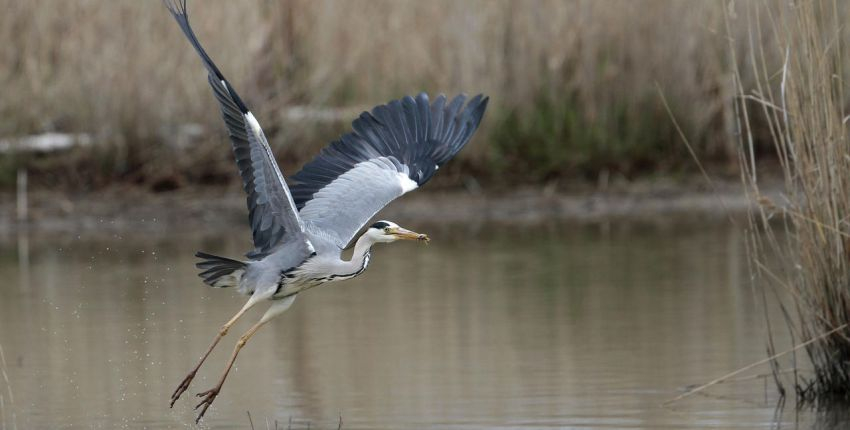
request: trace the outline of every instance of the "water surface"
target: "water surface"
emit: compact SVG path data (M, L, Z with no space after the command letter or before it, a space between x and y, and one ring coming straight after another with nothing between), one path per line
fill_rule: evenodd
M354 280L317 288L299 296L292 309L262 329L249 343L202 424L211 428L250 428L246 411L250 411L256 428L287 428L337 428L340 415L346 429L625 428L712 428L739 429L832 427L816 414L795 415L793 410L776 411L776 391L762 379L725 384L668 407L659 406L690 384L699 384L766 356L762 318L749 283L741 230L728 226L679 225L545 226L518 228L495 226L421 228L434 238L430 246L406 243L376 246L368 272ZM236 226L232 232L198 233L168 230L159 235L56 236L30 232L0 239L0 336L9 384L0 377L1 428L171 428L191 425L196 398L185 396L170 410L169 395L210 342L217 330L245 301L231 290L205 288L197 277L192 255L197 249L236 257L247 249L247 232ZM233 328L202 369L187 395L212 387L240 334L262 315L263 309L255 309Z

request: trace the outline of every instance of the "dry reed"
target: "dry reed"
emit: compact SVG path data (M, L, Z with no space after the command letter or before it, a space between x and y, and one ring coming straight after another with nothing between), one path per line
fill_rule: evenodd
M389 1L278 0L261 2L189 1L191 17L200 39L260 117L288 173L346 127L347 121L329 125L308 120L286 120L292 106L364 108L417 91L488 93L492 101L482 135L462 156L468 172L496 178L507 173L534 181L607 171L628 175L642 169L674 169L690 163L654 90L657 81L702 159L734 159L734 124L723 33L723 2L673 2L661 0L555 0ZM68 1L28 2L1 0L0 33L0 78L5 92L0 101L0 136L16 136L51 130L92 134L100 144L57 160L27 159L36 185L65 183L72 187L97 186L115 180L152 183L228 181L233 176L219 118L197 59L162 6L157 1ZM187 131L186 124L199 124L200 136ZM0 185L14 180L0 171Z
M752 89L738 81L743 134L741 157L742 177L749 190L762 204L750 217L751 230L748 242L752 266L760 281L762 300L766 301L772 290L783 302L786 323L793 337L808 341L847 324L850 318L850 165L845 106L847 94L844 85L847 77L843 49L847 34L844 24L850 16L846 3L829 0L815 0L787 3L750 3L741 8L753 34L767 34L763 40L753 40L745 60L755 81ZM796 375L794 384L798 394L805 400L850 399L850 339L844 330L837 335L809 344L806 350L815 372L811 378ZM757 165L758 154L751 146L755 118L765 118L785 180L785 202L778 204L761 197ZM775 228L774 218L781 218L784 228ZM769 333L777 330L767 318ZM774 362L774 371L779 373L779 362ZM778 257L779 265L768 262Z
M6 387L6 392L8 395L9 401L11 429L13 430L17 430L17 424L14 398L12 389L7 372L7 365L2 346L0 344L0 374ZM4 396L0 393L0 418L1 416L0 425L5 430L6 428L6 414Z

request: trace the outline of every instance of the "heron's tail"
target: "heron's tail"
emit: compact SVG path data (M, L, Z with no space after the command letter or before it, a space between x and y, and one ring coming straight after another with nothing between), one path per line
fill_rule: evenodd
M195 256L203 260L196 264L196 268L204 270L199 275L207 285L218 288L231 287L238 287L246 268L246 263L228 258L213 255L201 252L197 252Z

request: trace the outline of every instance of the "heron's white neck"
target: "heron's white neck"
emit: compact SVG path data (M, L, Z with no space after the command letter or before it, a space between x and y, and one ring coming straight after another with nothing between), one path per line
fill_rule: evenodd
M360 274L365 270L369 263L371 246L376 242L373 238L366 234L363 234L357 241L354 247L351 259L347 261L343 261L341 275L351 275L352 277Z

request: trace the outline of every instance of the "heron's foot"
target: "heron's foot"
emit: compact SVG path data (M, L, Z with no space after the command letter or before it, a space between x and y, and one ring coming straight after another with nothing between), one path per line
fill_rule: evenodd
M194 408L197 409L203 405L196 419L196 424L198 424L200 420L219 393L221 387L217 386L207 391L197 394L198 397L203 397L203 400Z
M171 397L170 407L172 407L179 398L188 388L191 382L196 375L197 369L190 372L183 380L174 392Z

